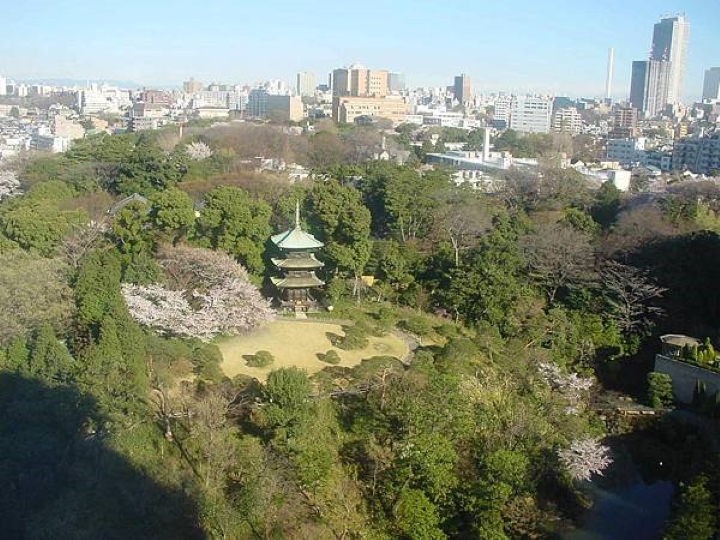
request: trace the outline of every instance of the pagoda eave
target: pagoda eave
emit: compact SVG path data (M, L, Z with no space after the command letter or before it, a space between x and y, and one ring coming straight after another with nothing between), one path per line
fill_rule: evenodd
M297 277L271 278L272 283L277 287L281 289L292 288L300 289L323 286L326 283L314 276L310 277Z
M324 263L311 256L309 257L280 259L276 258L271 259L272 262L277 268L285 270L312 270L321 268L325 266Z

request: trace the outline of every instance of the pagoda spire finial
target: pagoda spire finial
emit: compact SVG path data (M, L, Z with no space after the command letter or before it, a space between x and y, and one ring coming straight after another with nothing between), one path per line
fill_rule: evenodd
M300 227L300 209L299 200L296 200L295 222L295 228L299 229Z

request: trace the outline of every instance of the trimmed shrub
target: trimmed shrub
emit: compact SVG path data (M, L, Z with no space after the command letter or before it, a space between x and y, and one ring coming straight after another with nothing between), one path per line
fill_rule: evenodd
M664 373L650 372L647 377L648 386L647 395L649 405L656 409L663 408L671 406L674 402L672 388L672 380L670 376Z
M272 364L275 360L274 356L270 352L265 350L261 350L251 357L247 358L246 362L249 367L262 368L266 367Z
M402 327L409 332L419 336L429 335L434 329L426 317L418 315L414 315L400 322Z
M440 335L447 338L452 338L460 336L460 332L459 328L455 325L450 323L443 323L442 325L436 328L436 332Z
M341 363L341 358L337 352L338 351L332 350L327 351L324 355L320 355L322 361L334 365Z
M389 307L385 306L381 306L376 314L377 322L384 327L390 328L398 324L399 317L396 309Z
M367 328L362 325L356 324L357 325L342 327L346 335L337 344L338 347L344 350L353 350L365 348L368 344L368 333Z
M223 379L224 375L220 367L222 360L222 355L218 347L213 344L204 344L194 351L193 363L195 366L195 373L200 377L207 380L217 382Z

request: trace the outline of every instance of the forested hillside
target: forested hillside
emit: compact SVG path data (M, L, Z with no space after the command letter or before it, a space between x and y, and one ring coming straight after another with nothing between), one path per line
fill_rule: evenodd
M656 475L678 487L666 538L708 538L719 525L720 478L717 421L720 410L709 405L687 425L669 416L638 426L618 426L596 411L598 397L613 389L645 401L647 376L662 333L685 333L717 342L720 325L720 190L713 184L678 185L653 202L632 199L608 183L594 189L579 174L547 165L533 171L505 171L501 191L490 195L452 184L449 171L420 166L417 156L404 166L369 159L365 152L380 136L372 128L324 129L295 136L264 125L193 129L181 139L172 131L87 138L62 155L33 157L17 165L23 191L0 204L0 539L228 539L553 538L574 525L589 504L587 484L613 469L612 438L663 440L666 445L642 445L648 476ZM304 227L323 243L324 304L333 306L332 317L351 321L345 345L397 329L420 344L408 362L378 355L353 368L331 366L311 377L294 367L274 370L265 382L224 376L216 336L249 333L273 317L266 298L272 296L269 236L291 225L297 201ZM316 178L291 184L278 175L247 170L248 157L277 153L312 168ZM390 143L407 144L400 132Z

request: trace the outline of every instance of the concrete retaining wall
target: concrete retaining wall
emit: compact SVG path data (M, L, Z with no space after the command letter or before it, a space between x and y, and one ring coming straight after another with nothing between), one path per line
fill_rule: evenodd
M674 394L677 401L688 404L692 402L697 382L699 380L704 381L706 388L706 396L713 397L720 389L720 374L683 362L678 361L659 354L655 358L655 372L668 374L672 379L672 385Z

